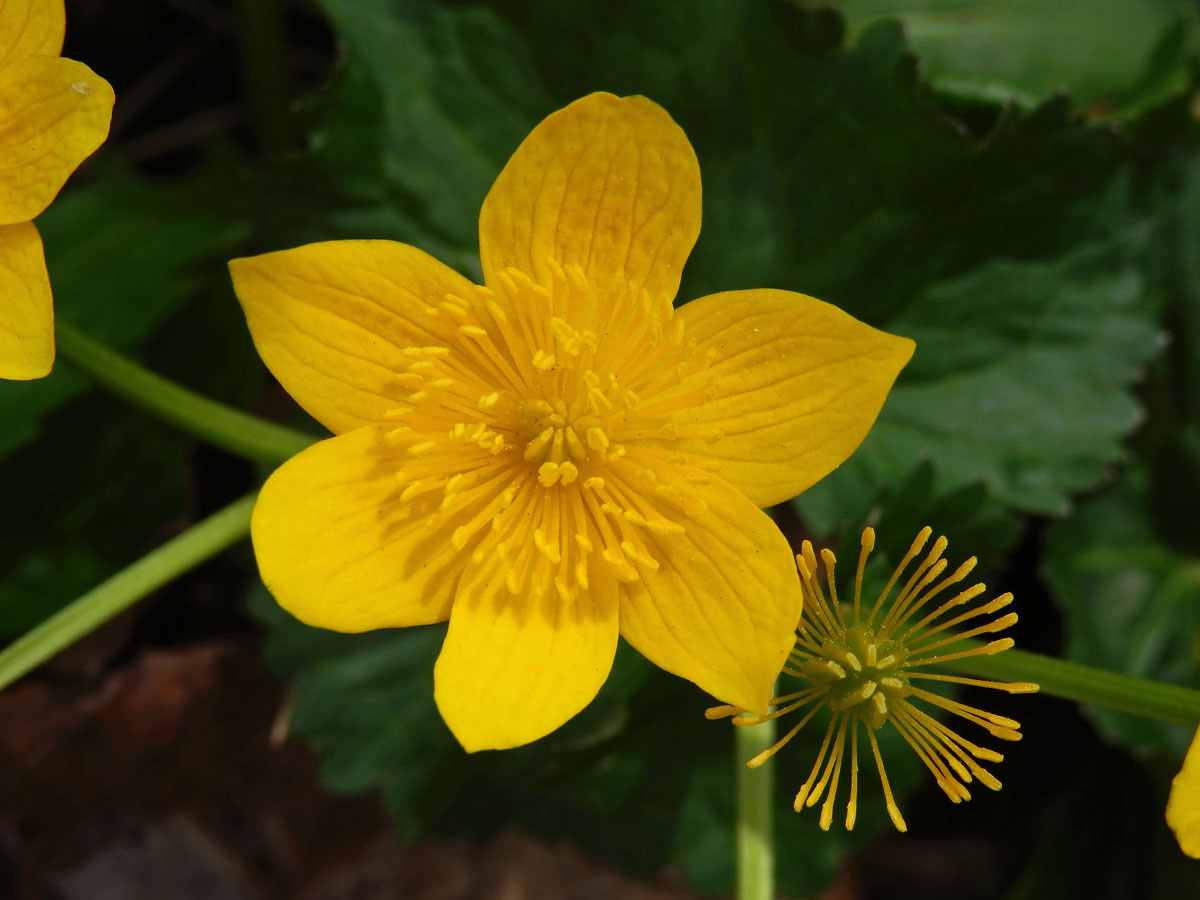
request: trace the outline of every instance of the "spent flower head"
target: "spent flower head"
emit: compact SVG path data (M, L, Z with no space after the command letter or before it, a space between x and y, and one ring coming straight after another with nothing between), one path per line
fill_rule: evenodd
M844 827L853 829L857 814L860 733L864 736L878 771L889 816L898 830L907 830L888 780L876 732L890 723L927 767L944 793L955 803L971 799L967 785L975 780L996 791L1002 785L981 763L1000 763L1003 755L972 742L921 706L928 703L1002 740L1020 740L1020 723L925 689L925 682L988 688L1019 694L1038 691L1037 684L997 682L931 671L929 667L1009 650L1014 644L1009 636L982 642L976 639L1003 631L1017 621L1016 613L1004 611L1014 599L1008 592L988 601L976 601L986 589L983 583L958 589L977 563L973 556L947 576L946 539L940 536L900 586L906 570L921 553L932 533L928 526L920 532L876 599L868 605L862 598L863 573L876 539L872 528L863 530L852 603L840 603L835 584L835 554L822 549L820 565L808 540L796 558L805 599L794 647L782 671L781 683L790 689L771 699L775 711L755 717L732 705L709 708L709 719L735 715L734 724L743 727L795 714L800 718L776 743L746 763L752 768L765 763L824 709L831 713L815 763L793 801L796 811L822 803L819 825L829 830L843 771L849 769L849 791Z
M47 208L70 175L107 138L114 99L110 85L84 64L60 57L66 22L62 0L3 0L0 4L0 157L5 161L0 169L0 378L24 380L43 377L50 372L55 354L52 296L39 234L32 220Z
M710 295L672 309L681 271L700 229L699 164L684 134L663 109L645 98L592 94L549 116L519 147L484 200L479 226L484 286L477 285L412 246L386 241L334 241L232 262L231 273L258 351L279 380L306 410L337 434L287 461L265 484L254 513L251 535L263 580L281 605L309 624L345 631L450 621L435 673L435 698L449 727L468 750L509 747L538 738L564 723L594 697L610 671L619 634L649 659L725 700L765 713L774 677L790 651L802 595L787 541L760 508L795 495L839 465L866 436L913 342L875 330L820 300L776 289Z

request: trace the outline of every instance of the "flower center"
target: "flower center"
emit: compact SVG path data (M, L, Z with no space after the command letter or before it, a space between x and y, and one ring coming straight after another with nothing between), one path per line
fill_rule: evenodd
M613 428L610 413L613 405L604 393L595 388L590 388L585 398L570 405L559 396L551 400L538 398L524 401L520 407L522 423L527 435L523 451L524 460L538 464L538 480L547 488L557 484L569 485L596 463L623 455L625 448L613 444L610 438Z
M855 713L872 728L879 728L887 720L889 700L894 702L910 695L912 691L902 665L908 660L908 652L904 645L894 640L879 640L870 624L861 623L823 641L819 649L819 656L804 663L801 670L806 678L826 695L829 707L836 711L855 709Z

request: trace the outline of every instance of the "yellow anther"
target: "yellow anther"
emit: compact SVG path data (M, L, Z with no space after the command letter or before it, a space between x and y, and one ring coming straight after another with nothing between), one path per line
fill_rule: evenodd
M539 349L533 355L531 361L534 367L541 371L547 371L555 365L555 356Z
M599 389L590 389L588 392L588 401L594 414L599 415L609 412L612 408L612 403Z
M607 450L609 444L609 440L604 430L598 427L591 427L586 430L585 437L587 446L593 450L602 453Z
M481 396L478 400L478 408L484 411L489 410L497 404L501 396L497 391L489 394Z
M586 458L587 454L587 448L581 440L573 427L567 426L564 432L567 449L571 456L581 460Z
M653 557L638 548L631 541L624 541L619 545L626 556L653 572L658 570L659 564Z
M523 455L527 461L532 461L541 456L555 435L554 428L548 428L527 444Z
M416 456L427 452L437 447L439 442L434 440L430 440L411 445L406 452L410 455Z
M507 316L498 303L491 299L487 299L485 302L486 307L497 323L507 323Z
M478 339L487 337L488 333L485 328L475 325L466 324L459 326L459 332Z
M578 468L570 461L565 461L559 467L559 476L562 484L567 485L572 483L578 478L579 472Z
M548 541L543 530L539 528L534 530L533 535L535 545L538 551L548 558L552 563L556 564L561 561L561 555L558 546Z
M437 486L432 486L423 480L418 480L411 483L405 487L401 494L401 500L406 502L415 496L432 489Z

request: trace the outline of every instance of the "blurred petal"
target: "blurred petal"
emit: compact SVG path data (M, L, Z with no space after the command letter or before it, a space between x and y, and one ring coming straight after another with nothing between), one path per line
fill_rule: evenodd
M1197 731L1180 771L1172 781L1166 811L1166 820L1175 835L1181 849L1187 856L1200 859L1200 731Z
M720 475L762 508L798 495L847 459L869 432L900 370L910 359L915 346L911 340L874 329L829 304L801 294L777 290L747 290L710 295L685 304L676 313L685 321L685 334L698 342L698 351L708 353L711 364L696 378L714 377L715 396L695 408L682 411L676 420L681 426L719 433L715 441L682 440L681 449L720 461Z
M432 524L442 494L428 494L403 502L397 475L405 461L387 441L382 429L363 428L315 444L279 467L266 482L255 506L250 533L263 581L283 608L310 625L346 632L438 622L446 619L464 560L451 544L450 536L461 523L456 517Z
M443 323L425 311L451 293L470 303L474 296L472 283L426 253L406 244L381 240L352 240L311 244L289 250L234 260L229 263L234 285L260 356L290 395L317 420L336 433L387 420L387 412L398 406L395 376L405 369L404 347L442 345L454 340Z
M769 517L729 485L716 478L706 485L688 485L685 489L693 515L684 516L664 499L649 493L642 495L657 506L663 517L685 526L681 534L646 534L647 554L657 562L657 570L637 562L639 579L623 585L620 621L622 636L651 662L694 683L723 702L764 714L776 679L791 648L802 605L801 587L789 544ZM697 500L707 508L696 513Z
M480 218L481 257L486 284L494 285L502 268L516 267L544 286L552 282L551 258L563 266L579 265L593 284L603 285L613 279L634 284L667 304L677 293L681 271L698 235L701 218L700 168L686 135L660 106L641 96L622 98L599 92L578 100L543 120L517 149L484 201Z
M55 354L52 299L40 238L35 225L27 222L0 227L0 379L25 380L43 377L50 372Z
M12 62L0 70L0 222L9 223L31 220L45 209L80 163L95 151L108 135L114 98L111 86L81 62L53 57L36 57Z
M9 62L34 56L58 56L61 51L65 29L65 14L63 0L0 0L0 67Z
M597 694L612 667L618 633L616 584L609 572L596 573L590 588L567 603L552 589L538 599L526 593L515 597L504 585L506 569L495 555L464 578L456 597L445 642L435 668L435 698L443 718L460 743L469 752L520 746L552 732L585 707Z

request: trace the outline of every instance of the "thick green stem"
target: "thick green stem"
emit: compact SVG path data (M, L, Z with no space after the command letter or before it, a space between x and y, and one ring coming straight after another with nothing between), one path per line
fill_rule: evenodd
M1007 681L1027 681L1039 683L1042 692L1069 700L1082 702L1144 717L1195 726L1200 722L1200 691L1078 664L1046 656L1009 649L993 656L980 656L963 659L946 665L966 674Z
M151 592L228 547L247 535L255 498L253 494L242 498L194 526L116 574L27 633L0 652L0 690Z
M157 375L87 337L60 319L55 323L58 352L70 364L123 398L187 432L236 454L259 462L280 463L317 441L316 437L265 421L206 398Z
M769 760L757 769L749 769L745 763L773 744L776 738L775 719L757 725L735 728L735 754L737 805L736 840L737 866L737 900L771 900L774 895L773 774L773 762Z

